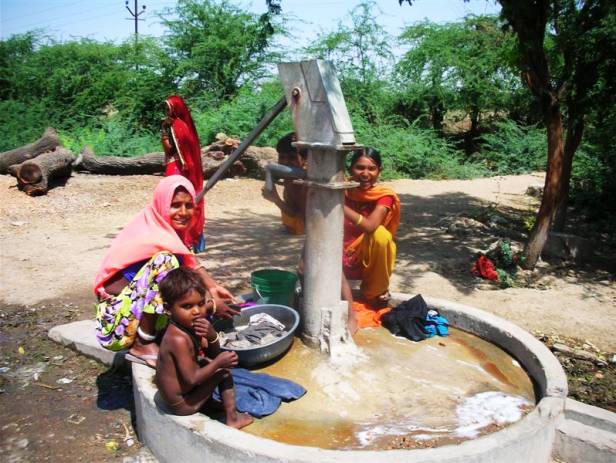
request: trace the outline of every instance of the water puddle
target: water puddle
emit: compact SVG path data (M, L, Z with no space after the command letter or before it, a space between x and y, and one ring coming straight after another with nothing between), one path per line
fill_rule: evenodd
M309 391L301 400L282 405L276 413L245 428L246 432L290 444L333 449L380 449L430 447L458 442L487 433L518 420L533 407L535 400L532 383L517 361L496 346L461 330L450 329L450 337L436 337L417 343L394 337L384 328L362 330L354 337L357 344L333 358L323 356L306 347L297 338L292 348L281 360L258 371L294 380Z

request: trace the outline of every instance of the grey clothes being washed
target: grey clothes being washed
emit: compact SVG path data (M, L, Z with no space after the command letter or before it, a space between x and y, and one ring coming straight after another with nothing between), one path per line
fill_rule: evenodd
M228 333L220 332L221 346L225 348L243 348L261 346L270 344L286 334L285 326L277 320L269 315L264 313L258 313L250 317L249 324L244 327L236 327L236 330Z

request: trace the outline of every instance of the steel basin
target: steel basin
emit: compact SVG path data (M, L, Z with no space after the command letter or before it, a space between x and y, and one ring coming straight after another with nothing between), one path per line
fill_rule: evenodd
M245 308L241 310L241 314L230 319L218 320L214 324L217 331L230 332L234 330L236 326L247 325L251 316L260 313L266 313L279 321L285 325L286 334L272 343L263 346L243 348L222 348L225 350L236 352L238 356L240 365L246 367L255 366L272 360L278 357L288 350L293 343L294 333L298 326L299 322L299 315L297 311L287 306L271 304L263 304Z

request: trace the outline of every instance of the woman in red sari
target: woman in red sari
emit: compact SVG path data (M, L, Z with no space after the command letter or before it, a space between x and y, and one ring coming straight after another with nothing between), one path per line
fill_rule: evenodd
M161 140L165 155L165 176L174 175L182 175L190 181L198 195L203 190L203 175L199 137L189 110L182 98L178 96L170 96L166 101L167 118L162 122ZM204 213L204 201L202 200L195 206L193 226L189 232L188 241L194 252L202 252L206 246L203 231L205 218Z

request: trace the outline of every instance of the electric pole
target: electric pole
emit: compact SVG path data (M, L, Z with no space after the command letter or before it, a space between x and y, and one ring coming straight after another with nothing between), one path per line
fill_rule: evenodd
M125 0L125 6L131 15L134 22L134 27L135 49L135 56L137 61L138 45L138 21L142 21L145 19L138 18L146 11L146 5L143 5L141 11L138 11L138 0L134 0L134 11L130 9L129 4L129 0ZM138 70L138 65L136 60L136 67ZM127 20L131 20L131 18L126 18Z

